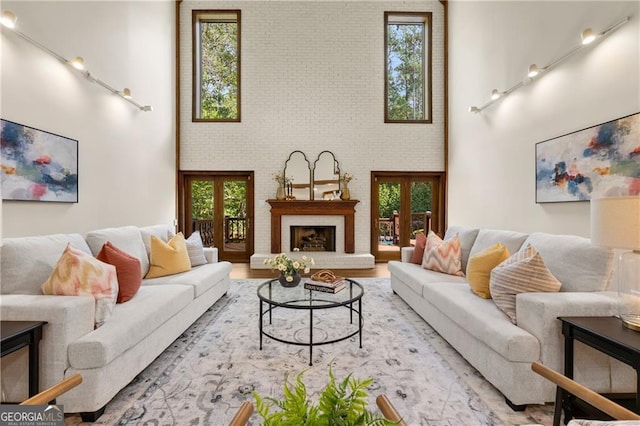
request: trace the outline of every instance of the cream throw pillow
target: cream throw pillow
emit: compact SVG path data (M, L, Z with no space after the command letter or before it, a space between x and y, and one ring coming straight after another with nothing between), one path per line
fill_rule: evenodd
M509 252L507 248L500 243L498 243L479 252L469 259L466 272L466 276L472 291L477 295L483 298L487 299L491 298L490 289L490 274L493 269L509 257Z
M430 230L427 239L422 264L422 268L457 276L464 276L461 264L461 248L459 238L457 234L449 240L444 241L436 234Z
M490 280L490 293L497 306L509 317L512 323L516 324L516 295L525 292L558 292L562 284L553 276L544 263L542 258L539 254L531 245L528 245L493 269Z
M74 248L68 244L47 280L42 284L42 293L46 295L85 296L92 296L95 300L95 326L99 327L112 314L118 293L118 284L116 272L116 268L112 265L105 263L82 251Z
M178 273L187 271L191 269L191 265L184 237L181 231L166 243L154 235L151 236L150 243L150 268L145 278L154 278Z

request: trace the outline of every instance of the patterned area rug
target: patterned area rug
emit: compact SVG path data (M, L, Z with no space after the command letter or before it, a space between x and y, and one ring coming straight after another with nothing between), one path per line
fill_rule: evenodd
M259 306L256 289L263 280L233 280L230 291L212 307L142 373L110 402L97 424L192 425L227 425L244 400L254 401L253 390L264 396L282 397L284 379L288 373L292 379L298 372L305 371L303 379L315 399L327 380L329 363L339 380L351 371L356 378L374 377L374 382L369 390L370 408L375 409L375 397L382 393L386 394L409 425L435 425L439 426L551 424L552 410L550 406L529 407L525 412L517 413L507 408L502 396L471 367L436 333L390 289L389 279L370 279L359 279L365 289L363 300L364 329L361 349L357 336L313 349L313 366L309 366L309 348L281 343L268 338L263 340L263 349L259 350L258 314ZM273 317L274 331L296 339L308 339L308 311L275 310ZM349 321L348 309L327 309L314 320L314 339L339 333ZM80 424L79 416L68 416L65 424ZM250 421L251 426L260 424L260 418L255 412Z

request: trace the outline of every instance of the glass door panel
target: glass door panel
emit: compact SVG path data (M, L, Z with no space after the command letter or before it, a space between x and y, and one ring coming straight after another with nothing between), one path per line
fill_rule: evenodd
M415 245L415 235L420 232L427 233L431 228L440 233L444 227L443 190L444 174L440 172L372 172L372 204L371 217L372 229L371 250L377 261L400 260L401 247Z
M224 217L224 240L223 249L227 252L246 252L247 246L247 221L246 200L247 186L246 181L238 180L225 180L223 184L224 198L224 205L223 209Z
M410 188L411 196L410 210L411 214L408 231L410 238L410 245L415 246L415 234L422 232L426 235L430 228L430 224L432 209L433 187L433 182L429 181L410 181Z
M190 204L189 209L191 213L187 224L188 228L186 238L194 231L199 231L205 247L214 247L214 186L212 180L198 180L194 179L190 181Z
M218 247L218 259L223 260L242 262L248 262L253 252L252 220L253 216L253 172L185 172L181 174L184 191L184 208L183 225L186 237L194 231L199 231L206 247Z
M375 259L394 259L399 257L400 247L400 238L401 196L401 181L396 179L378 179L376 187L377 199L376 207L377 211L376 222L377 244L373 247Z

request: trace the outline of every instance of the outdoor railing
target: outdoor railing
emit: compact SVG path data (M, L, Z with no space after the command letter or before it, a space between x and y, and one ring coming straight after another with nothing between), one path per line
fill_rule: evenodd
M397 245L399 242L400 231L399 218L399 213L394 210L392 217L388 218L378 218L378 224L379 232L378 237L381 243L386 242L388 245L391 241L393 245ZM416 232L421 232L427 233L431 228L431 211L411 213L411 238L412 240Z

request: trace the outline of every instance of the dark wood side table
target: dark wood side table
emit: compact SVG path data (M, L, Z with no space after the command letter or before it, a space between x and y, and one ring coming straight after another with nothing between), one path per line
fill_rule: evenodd
M628 409L640 414L640 332L634 331L624 326L619 318L613 317L558 317L562 324L562 332L565 338L564 376L573 379L574 347L574 340L577 340L593 348L633 367L636 371L637 385L634 404ZM558 386L553 425L558 426L560 422L560 412L564 407L565 421L573 416L573 402L574 398Z
M16 351L26 346L29 351L29 398L39 392L39 343L42 337L42 330L43 326L47 322L27 321L0 321L1 346L1 356L3 357Z

